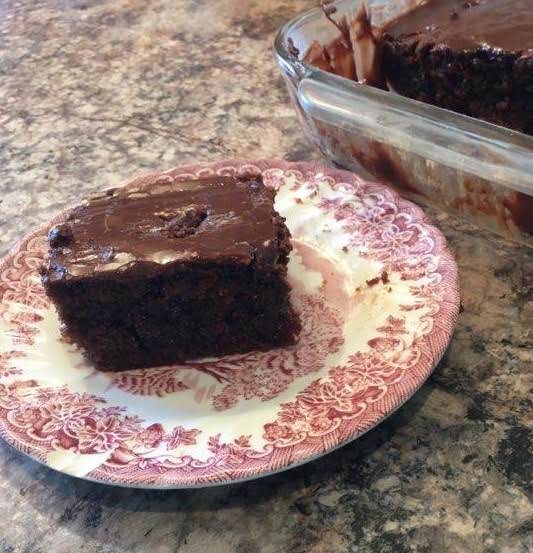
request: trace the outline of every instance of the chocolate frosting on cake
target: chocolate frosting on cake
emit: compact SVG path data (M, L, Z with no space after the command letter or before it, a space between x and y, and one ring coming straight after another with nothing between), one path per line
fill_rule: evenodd
M82 348L90 361L99 369L118 370L174 364L197 358L227 355L294 344L300 328L299 320L290 303L287 269L291 247L289 230L274 206L275 191L264 186L261 175L207 177L193 180L181 180L167 173L137 179L125 187L105 191L70 211L68 217L50 230L48 263L41 271L44 288L57 310L65 337Z
M533 0L430 0L425 4L389 23L386 27L386 32L396 37L414 33L424 33L431 31L428 37L434 43L443 43L455 50L472 49L482 46L509 51L521 51L533 49Z
M422 43L443 44L454 50L475 50L481 47L510 52L520 52L528 56L533 56L533 0L428 0L414 9L404 13L381 28L371 26L370 15L364 3L351 22L343 18L336 23L331 17L332 11L327 15L329 20L335 22L341 31L341 35L326 45L314 42L303 57L304 61L326 71L368 84L383 88L383 80L380 48L383 34L397 38L411 36L420 38Z
M178 182L169 177L149 187L113 189L91 198L71 212L66 222L52 228L49 235L50 251L45 277L52 279L70 279L90 274L104 274L110 271L127 274L130 268L138 269L140 265L169 265L197 260L207 263L222 264L229 261L243 265L266 260L278 244L271 202L274 192L264 187L260 177L250 180L231 177L218 177Z

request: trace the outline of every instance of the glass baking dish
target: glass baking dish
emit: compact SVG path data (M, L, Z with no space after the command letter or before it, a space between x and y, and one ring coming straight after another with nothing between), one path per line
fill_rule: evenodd
M289 38L303 56L314 40L326 44L339 36L339 32L318 8L303 14L289 22L281 29L275 40L275 56L306 134L327 159L340 166L359 171L363 168L373 176L388 183L413 200L436 205L465 216L469 221L489 228L507 237L533 245L533 137L371 87L328 73L304 63L289 53ZM378 24L400 13L420 0L367 0L373 22ZM338 10L336 17L357 11L361 0L341 0L335 4Z

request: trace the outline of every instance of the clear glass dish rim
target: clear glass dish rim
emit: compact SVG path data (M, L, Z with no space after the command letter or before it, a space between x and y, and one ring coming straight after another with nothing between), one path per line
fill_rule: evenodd
M414 113L430 126L439 127L435 121L440 115L452 120L458 125L447 124L448 132L457 134L461 133L475 147L491 146L513 158L509 168L509 174L523 182L521 186L513 186L511 178L494 177L495 182L511 190L519 191L533 197L533 137L448 110L419 102L387 91L379 90L357 82L357 90L369 96L380 94L381 99L385 99L384 106L388 106L385 95L394 96L394 103L404 105L410 113ZM294 80L297 87L304 81L317 81L333 88L337 87L344 82L354 85L353 81L334 75L295 59L289 52L286 45L289 34L295 28L303 28L308 21L323 17L322 10L318 7L301 13L284 24L275 35L273 46L275 60L282 71ZM450 148L450 153L456 155L455 151ZM459 126L469 128L467 132ZM354 90L354 95L358 93Z

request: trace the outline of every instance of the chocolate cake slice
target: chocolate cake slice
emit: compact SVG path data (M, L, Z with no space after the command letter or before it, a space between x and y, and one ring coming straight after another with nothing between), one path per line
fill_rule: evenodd
M533 0L430 0L386 25L383 41L383 69L390 87L400 94L529 134L533 134Z
M208 356L215 356L288 345L295 341L300 327L298 319L290 304L287 265L291 248L289 231L274 207L274 192L264 186L260 175L239 178L217 177L180 182L166 177L150 186L113 189L91 198L71 211L66 221L50 229L48 258L42 270L42 281L47 294L56 306L67 336L84 349L87 356L99 369L116 370L162 365Z

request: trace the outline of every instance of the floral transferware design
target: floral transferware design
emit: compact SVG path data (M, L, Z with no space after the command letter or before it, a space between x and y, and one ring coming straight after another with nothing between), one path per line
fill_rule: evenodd
M85 478L128 486L168 488L207 485L262 476L310 460L353 439L383 420L419 388L440 358L450 338L458 312L459 299L456 266L439 231L430 225L420 209L379 184L369 183L352 174L311 164L270 161L244 162L234 160L207 165L183 167L137 179L128 186L150 186L160 181L221 174L262 172L266 183L278 190L277 205L292 232L295 247L289 271L295 306L302 318L303 330L296 347L195 361L181 365L103 374L89 365L73 345L60 340L57 317L40 284L38 271L44 255L47 225L24 239L0 264L0 434L17 449L59 470Z

